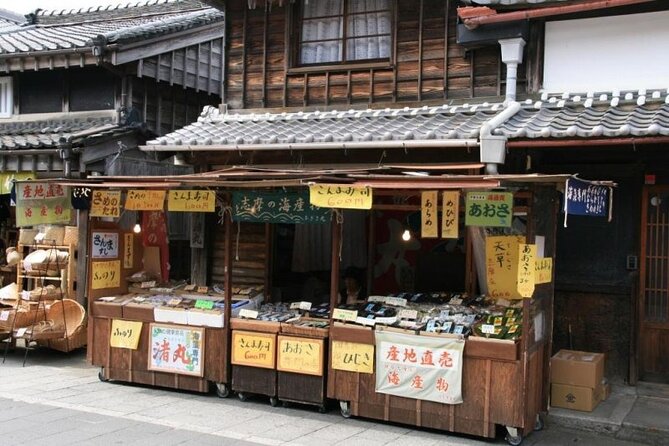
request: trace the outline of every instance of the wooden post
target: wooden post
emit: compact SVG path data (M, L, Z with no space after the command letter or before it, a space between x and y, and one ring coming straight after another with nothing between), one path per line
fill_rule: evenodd
M89 230L88 225L88 210L78 210L77 215L78 239L78 253L76 269L77 271L76 276L77 282L76 301L86 308L85 303L87 298L86 294L87 284L87 275L88 271L87 267L88 251L88 234Z
M331 270L331 275L330 318L332 318L333 310L337 305L339 286L339 273L340 267L339 248L341 240L341 234L342 224L337 220L337 216L333 214L332 229L332 246L331 261L332 265Z
M374 248L376 245L376 230L375 232L376 219L374 210L372 209L369 214L368 241L367 255L368 259L367 264L367 295L371 295L372 291L373 283L373 270L375 262L375 255Z
M224 244L225 254L224 275L225 279L224 286L224 294L225 298L224 307L224 326L229 333L230 327L231 310L232 288L232 227L233 223L230 214L226 212L224 215Z

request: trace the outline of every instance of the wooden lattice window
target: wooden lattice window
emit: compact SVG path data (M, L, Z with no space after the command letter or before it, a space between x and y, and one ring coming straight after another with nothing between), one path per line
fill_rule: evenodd
M298 64L303 65L326 64L366 61L381 61L390 59L391 49L391 14L392 0L301 0L298 14L299 34L297 45Z
M0 77L0 118L7 118L12 116L13 110L13 102L12 77Z

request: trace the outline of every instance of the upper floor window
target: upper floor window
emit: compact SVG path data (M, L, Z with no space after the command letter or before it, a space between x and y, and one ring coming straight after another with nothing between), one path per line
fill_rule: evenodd
M13 110L13 100L12 81L12 77L0 77L0 118L7 118L12 116Z
M302 0L300 14L299 61L300 65L350 62L389 59L391 50L391 0Z

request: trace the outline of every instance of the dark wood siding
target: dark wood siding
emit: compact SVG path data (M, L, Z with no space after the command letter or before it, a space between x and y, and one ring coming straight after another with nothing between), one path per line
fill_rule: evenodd
M233 286L263 286L265 281L267 258L267 240L265 224L253 223L241 223L239 230L236 222L232 226L233 231L232 238L233 245L232 254L233 258L232 262ZM225 248L224 243L225 237L224 226L216 225L212 228L213 247L211 251L209 284L224 283Z
M226 101L230 108L273 108L362 104L403 103L497 96L502 92L503 69L498 45L468 50L456 44L456 2L452 0L395 0L393 56L391 63L362 64L306 69L291 67L291 49L289 41L294 40L291 24L292 4L280 7L249 9L247 1L233 0L226 5L228 31ZM525 67L519 69L519 94L525 90Z

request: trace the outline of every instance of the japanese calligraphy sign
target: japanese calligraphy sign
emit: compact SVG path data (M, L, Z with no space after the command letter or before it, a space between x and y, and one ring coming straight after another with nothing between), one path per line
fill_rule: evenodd
M110 338L110 345L111 347L135 350L137 349L141 333L143 323L141 322L115 319L112 322Z
M302 223L321 224L329 223L331 214L329 209L317 207L309 203L309 195L305 192L275 192L269 193L249 191L250 192L233 192L233 207L232 217L234 221L285 223L293 223L298 224Z
M95 290L99 289L116 288L120 287L120 277L121 273L120 268L120 260L114 261L95 261L91 263L91 288Z
M0 174L0 194L10 194L15 181L26 180L32 180L35 176L33 172L4 172Z
M425 191L421 193L421 238L434 238L438 237L438 195L437 191Z
M119 248L119 234L115 232L99 232L96 231L92 232L91 253L91 257L95 259L113 259L118 258Z
M517 285L519 256L519 245L525 241L525 236L490 236L486 237L486 275L488 291L488 295L494 298L517 299L521 297L518 292Z
M187 212L215 212L215 192L206 190L170 190L168 196L168 211Z
M319 376L323 376L323 340L278 335L278 347L277 370L282 371L310 375Z
M545 258L540 258L535 260L535 284L551 283L552 279L552 258L547 257Z
M29 182L18 183L17 190L16 225L19 227L50 223L69 223L71 215L71 207L70 192L68 188L60 185L51 183Z
M447 404L462 404L462 374L464 341L455 338L410 335L401 333L379 331L375 333L376 343L376 391L380 393Z
M148 370L197 376L203 376L204 368L204 328L186 327L152 323L150 327L150 342Z
M531 298L534 292L535 286L535 263L537 246L533 244L526 244L522 243L518 245L518 256L519 260L517 278L517 288L520 295L525 298Z
M564 209L565 213L573 215L594 216L600 217L609 215L609 204L612 188L608 186L599 185L586 181L574 178L569 178L566 182L565 192Z
M470 226L510 227L513 215L513 194L509 192L468 192L466 198L465 225Z
M162 211L164 208L164 203L166 192L165 190L128 190L125 203L125 210L146 211Z
M91 217L112 217L117 218L120 216L121 196L121 191L111 191L95 190L92 195L90 214Z
M441 238L456 239L459 237L458 229L459 227L459 198L460 194L459 191L445 191L442 195L442 202L443 206L442 211L442 217Z
M372 374L374 371L374 345L337 341L332 340L331 360L333 369L361 373Z
M91 206L91 202L93 194L93 189L89 187L80 186L76 186L71 188L71 204L73 209L84 210L89 210Z
M310 198L310 203L315 206L327 208L354 209L371 209L372 205L372 188L368 186L355 186L331 184L318 184L309 186Z
M132 233L124 233L123 258L123 268L128 269L133 268L134 262L134 239Z
M262 333L233 330L232 335L232 364L271 369L275 369L276 349L276 334Z

